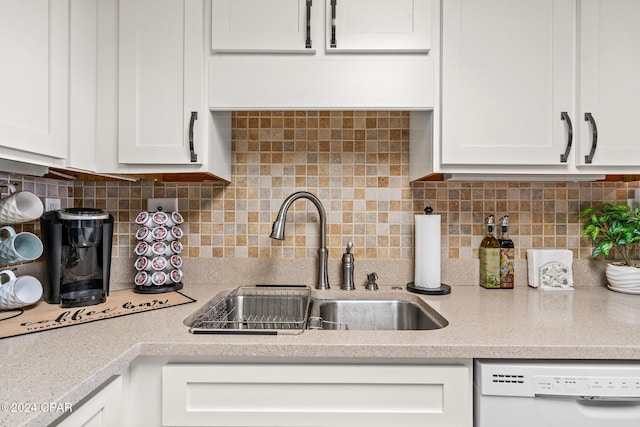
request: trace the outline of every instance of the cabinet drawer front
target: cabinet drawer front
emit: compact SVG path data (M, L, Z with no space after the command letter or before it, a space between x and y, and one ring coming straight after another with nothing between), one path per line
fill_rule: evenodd
M422 426L435 421L440 425L467 425L471 415L469 376L468 368L464 366L330 365L226 365L171 364L164 367L162 378L163 425L190 426L324 426L350 425L385 426L391 425Z

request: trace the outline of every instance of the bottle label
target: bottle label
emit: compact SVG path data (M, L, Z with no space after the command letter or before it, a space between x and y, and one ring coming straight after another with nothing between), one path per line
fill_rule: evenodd
M487 288L500 288L500 248L480 248L480 286Z
M501 248L500 251L500 288L507 289L512 289L514 286L514 274L515 270L514 253L514 248Z

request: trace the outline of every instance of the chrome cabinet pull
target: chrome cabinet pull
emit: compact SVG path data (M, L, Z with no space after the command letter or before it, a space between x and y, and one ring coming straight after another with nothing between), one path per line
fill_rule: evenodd
M306 37L305 48L309 48L309 50L312 46L311 35L311 12L312 0L306 0Z
M336 33L336 12L337 0L331 0L331 36L330 47L332 48L336 48L337 46Z
M589 155L585 155L585 164L591 164L593 160L597 146L598 133L597 128L596 122L591 113L586 112L583 120L590 122L592 130L592 143Z
M191 115L189 129L189 139L190 157L190 161L195 163L196 161L197 163L197 154L195 153L194 146L193 136L195 121L197 118L197 112L191 112Z
M561 112L561 120L567 121L568 129L568 135L566 148L565 153L560 155L560 161L565 164L568 160L568 157L571 150L572 145L573 133L573 129L571 120L567 112Z

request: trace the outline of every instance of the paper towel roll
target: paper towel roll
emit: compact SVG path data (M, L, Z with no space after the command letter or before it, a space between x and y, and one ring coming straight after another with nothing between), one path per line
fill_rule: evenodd
M414 284L416 288L431 289L441 287L441 234L440 229L441 219L441 215L415 215L415 273Z

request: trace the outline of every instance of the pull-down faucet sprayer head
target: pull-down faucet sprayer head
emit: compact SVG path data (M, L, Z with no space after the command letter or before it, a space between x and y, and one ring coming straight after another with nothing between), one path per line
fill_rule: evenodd
M281 218L279 214L272 226L272 231L270 235L270 238L280 240L284 240L285 222L285 217Z

